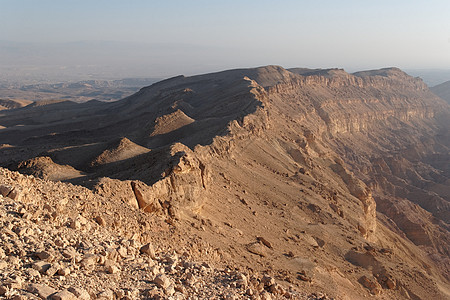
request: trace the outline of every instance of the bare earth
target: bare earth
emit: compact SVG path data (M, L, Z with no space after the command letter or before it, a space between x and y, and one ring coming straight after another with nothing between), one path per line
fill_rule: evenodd
M174 299L362 299L370 296L379 299L448 299L450 295L450 117L450 106L431 92L423 82L395 68L349 74L342 70L284 69L276 65L258 68L234 70L190 77L181 76L159 82L117 102L57 102L0 111L0 175L1 199L0 297L52 297L56 299L72 299L78 291L91 299L169 298Z

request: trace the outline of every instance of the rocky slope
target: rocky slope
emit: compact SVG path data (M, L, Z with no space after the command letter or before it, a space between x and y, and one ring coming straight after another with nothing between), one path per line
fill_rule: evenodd
M442 83L431 88L431 91L449 103L450 103L450 81L448 81L443 83Z
M4 99L0 99L0 110L13 109L15 109L23 107L28 105L32 103L32 101L28 100L16 100Z
M0 222L1 226L0 263L0 299L7 299L166 299L185 299L195 294L198 298L219 298L234 299L250 297L269 299L273 297L307 299L317 299L324 296L306 294L278 284L272 277L240 271L235 268L215 266L210 262L194 260L196 249L207 250L201 241L191 241L191 247L174 247L171 243L182 238L173 235L168 225L160 218L149 218L146 214L112 198L103 198L82 187L46 181L23 175L0 168ZM166 236L166 240L161 239L162 235Z
M342 70L284 69L275 65L261 68L235 70L190 77L175 77L142 89L136 94L115 103L61 103L0 112L1 164L20 172L54 180L66 180L88 187L95 196L113 204L107 208L126 205L148 220L164 220L172 235L163 239L164 233L153 234L154 244L166 242L176 244L175 249L197 249L193 241L203 241L205 251L191 250L193 257L244 270L249 274L264 274L275 279L280 286L308 294L322 292L340 299L360 299L372 294L381 299L444 299L450 295L448 288L450 263L449 212L449 105L431 93L423 82L395 68L349 74ZM134 214L123 216L124 223L112 227L120 232L128 221L136 218ZM133 234L142 234L143 228L130 228ZM95 214L97 203L102 200L91 200ZM237 297L258 297L241 294Z

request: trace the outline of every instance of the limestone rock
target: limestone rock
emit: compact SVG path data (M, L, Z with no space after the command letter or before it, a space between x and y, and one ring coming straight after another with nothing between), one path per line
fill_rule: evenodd
M248 245L247 246L247 250L252 253L260 256L264 257L268 255L267 249L265 246L258 242L255 242Z
M147 244L143 246L140 248L140 252L149 256L153 259L156 259L156 254L153 245L151 243L147 243Z
M381 285L375 280L375 278L364 275L365 276L360 277L360 278L358 281L373 294L376 295L380 294L382 291Z
M76 296L77 298L78 299L83 300L87 300L91 299L91 298L88 292L82 288L75 287L71 287L67 290Z
M75 295L67 290L63 290L63 291L58 292L52 295L51 295L50 299L53 300L74 300L79 299Z
M42 299L46 299L52 295L53 294L57 292L55 289L43 284L42 284L33 283L28 286L27 291L28 291L36 295Z
M41 273L45 273L51 266L51 264L45 261L38 261L32 264L32 268L40 272Z
M171 282L169 278L164 274L160 274L156 276L153 281L157 286L161 288L166 289L171 285Z
M259 241L264 245L269 248L272 249L272 244L266 239L264 237L258 236L257 239Z

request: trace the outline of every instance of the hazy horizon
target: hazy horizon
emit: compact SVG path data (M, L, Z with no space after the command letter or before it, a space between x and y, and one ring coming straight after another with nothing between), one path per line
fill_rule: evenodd
M180 74L190 75L227 69L271 65L290 67L329 68L334 67L343 68L349 72L395 66L407 70L433 69L450 70L450 22L447 15L450 10L450 1L380 1L373 3L363 3L359 1L280 1L276 3L269 1L230 1L223 3L211 1L197 1L190 3L179 1L156 3L152 1L57 1L15 1L1 0L0 26L5 29L0 32L0 63L3 76L42 76L86 78L153 77L168 77Z

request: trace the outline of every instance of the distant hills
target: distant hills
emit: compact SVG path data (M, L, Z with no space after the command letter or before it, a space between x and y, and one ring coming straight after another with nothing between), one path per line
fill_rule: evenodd
M435 86L442 83L450 80L450 70L446 69L409 69L405 71L412 76L419 77L430 87Z
M431 88L431 91L449 103L450 103L450 81L448 81L438 85Z
M66 82L50 84L51 83L45 83L22 85L16 84L12 85L8 84L0 84L0 109L9 109L18 108L29 104L34 101L55 101L68 100L78 102L84 102L92 100L105 101L115 101L126 97L138 91L141 87L150 85L160 80L159 78L127 78L116 80L88 80L72 82Z

